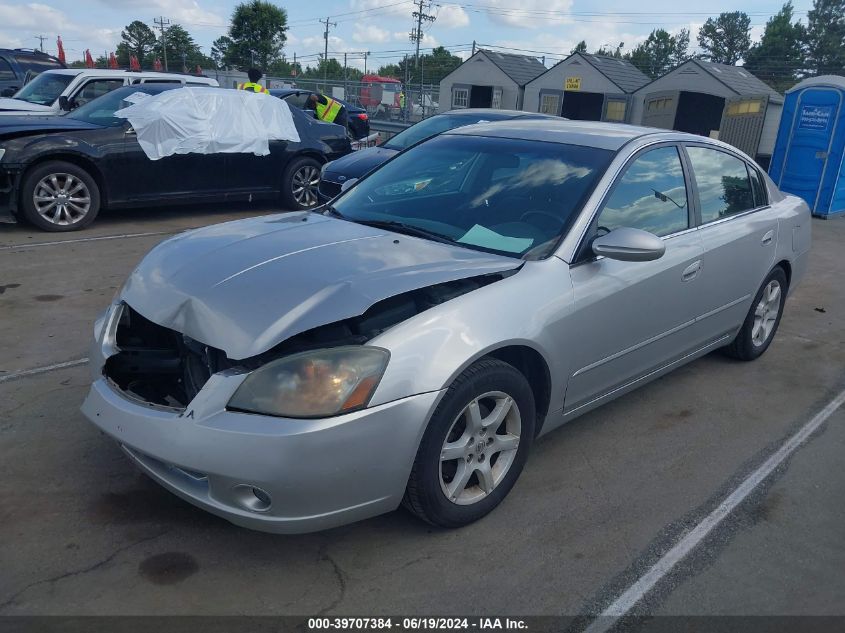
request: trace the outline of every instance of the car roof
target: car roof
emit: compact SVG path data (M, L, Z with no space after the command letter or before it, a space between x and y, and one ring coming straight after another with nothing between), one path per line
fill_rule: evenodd
M588 146L615 151L633 139L649 135L665 134L666 130L624 124L588 121L574 121L553 117L556 120L523 118L487 123L480 123L451 130L442 134L507 138ZM673 135L698 140L703 137L683 133Z
M143 78L160 77L163 79L168 79L183 78L187 81L212 81L210 78L197 75L152 71L131 71L116 69L62 68L45 70L42 74L48 74L70 75L74 76L81 75L89 75L101 77L139 77Z

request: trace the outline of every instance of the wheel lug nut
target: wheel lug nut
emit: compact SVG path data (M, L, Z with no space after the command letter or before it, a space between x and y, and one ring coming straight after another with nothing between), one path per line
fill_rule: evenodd
M487 439L487 443L488 445L492 445L493 441L494 441L492 437L491 437Z
M470 454L466 456L466 460L468 463L472 461L473 459L473 454Z

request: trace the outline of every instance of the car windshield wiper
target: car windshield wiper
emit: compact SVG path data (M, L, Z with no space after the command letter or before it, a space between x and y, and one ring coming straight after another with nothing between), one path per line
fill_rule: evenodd
M330 204L326 204L324 207L324 214L330 215L339 218L343 219L346 217L342 213L337 210L334 206Z
M420 237L443 243L453 244L456 242L447 236L415 226L392 220L357 220L356 218L355 222L376 228L381 228L399 233Z

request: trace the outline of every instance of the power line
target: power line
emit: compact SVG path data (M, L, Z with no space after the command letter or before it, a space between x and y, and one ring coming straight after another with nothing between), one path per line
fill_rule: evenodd
M168 69L167 53L166 48L166 27L170 27L171 21L161 16L153 20L161 32L161 37L162 47L164 66L164 70L167 71Z
M325 24L324 38L325 44L323 60L324 70L324 85L327 81L328 57L328 52L329 30L330 26L336 27L337 23L330 21L330 17L328 17L324 20L320 20L320 22Z
M44 52L43 44L44 40L48 39L48 37L43 35L36 35L35 34L34 39L39 39L40 44L39 45L39 51Z
M420 42L423 38L422 26L423 22L429 23L435 20L436 16L424 12L432 7L430 0L414 0L414 5L419 9L411 14L416 20L416 26L409 36L409 40L416 43L415 64L419 68L419 56Z

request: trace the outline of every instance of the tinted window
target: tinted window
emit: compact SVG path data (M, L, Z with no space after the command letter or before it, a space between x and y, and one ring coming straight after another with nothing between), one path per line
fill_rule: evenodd
M62 68L61 64L55 61L45 57L22 55L16 55L15 59L24 72L31 71L34 73L39 74L47 70Z
M764 206L768 204L768 200L765 187L762 176L760 174L756 169L749 168L749 172L751 176L752 187L754 194L754 201L756 207Z
M754 208L754 203L750 181L745 162L722 151L700 147L687 147L688 152L697 184L703 224L709 222Z
M0 80L14 80L16 77L8 61L4 58L0 58Z
M120 88L124 85L122 79L115 80L100 79L87 82L74 96L78 104L82 105L89 102L114 90Z
M176 89L155 84L145 84L143 85L133 86L111 92L101 98L94 100L66 115L69 118L104 126L118 126L126 123L126 119L113 116L115 111L130 106L132 102L123 99L139 92L149 94L158 94L167 89Z
M14 95L15 98L35 104L44 105L52 105L58 98L71 82L75 79L75 75L67 74L52 73L48 72L40 75L36 77L28 83Z
M311 93L302 92L300 93L292 93L288 96L282 98L292 107L296 107L304 109L307 100Z
M335 209L349 219L364 222L398 222L431 232L465 247L519 257L539 258L547 256L580 210L584 200L613 156L613 152L589 147L509 139L447 135L434 138L412 148L385 164L342 194L333 203Z
M598 218L598 225L609 230L624 227L641 229L659 236L665 236L688 228L688 217L687 194L683 171L678 151L675 147L664 147L645 152L636 158L617 183Z
M384 147L397 150L402 150L420 141L445 131L491 119L483 114L473 115L456 115L442 114L423 120L398 134L385 143Z

